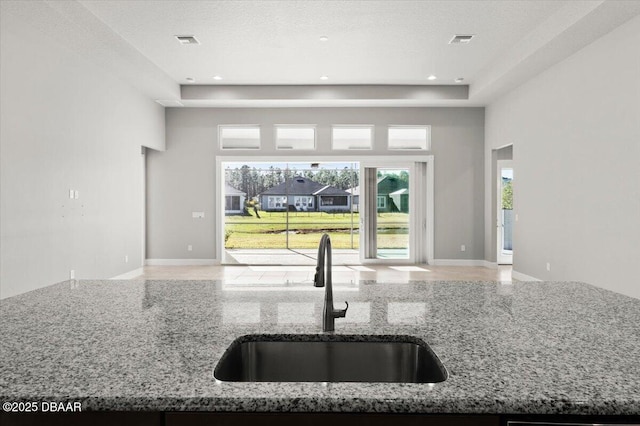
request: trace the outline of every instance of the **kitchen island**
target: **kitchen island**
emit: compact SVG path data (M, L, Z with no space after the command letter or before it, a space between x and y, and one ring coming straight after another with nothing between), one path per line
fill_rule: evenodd
M0 399L4 402L52 401L82 403L82 411L272 413L373 413L499 415L591 415L640 416L640 300L581 283L569 282L503 282L413 281L406 285L362 281L356 284L333 284L336 308L346 299L351 304L346 318L335 320L337 334L381 335L400 334L421 338L434 350L448 371L448 380L434 384L392 383L267 383L219 382L212 376L215 365L235 338L248 334L320 334L324 292L307 282L272 285L229 284L221 281L104 281L69 281L0 301Z

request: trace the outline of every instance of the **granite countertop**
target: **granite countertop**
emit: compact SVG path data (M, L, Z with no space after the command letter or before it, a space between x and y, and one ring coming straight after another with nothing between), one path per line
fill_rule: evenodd
M411 282L407 284L361 283L337 285L333 289L337 309L345 299L351 304L346 319L336 319L336 334L410 334L427 342L446 366L450 377L442 384L359 383L220 383L212 377L213 368L232 341L244 334L320 334L324 289L314 288L311 283L282 285L231 285L218 281L76 281L63 283L0 301L0 400L5 401L50 399L81 401L85 410L226 411L291 411L421 413L640 414L640 301L582 283L532 282Z

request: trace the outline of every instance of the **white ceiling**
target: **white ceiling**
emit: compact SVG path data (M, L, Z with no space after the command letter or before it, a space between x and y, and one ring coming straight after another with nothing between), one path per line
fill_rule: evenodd
M329 84L432 84L426 79L431 73L438 77L434 84L453 84L454 78L461 77L471 84L479 72L562 7L566 1L322 1L125 1L81 0L82 4L101 20L179 83L187 84L186 77L195 78L197 84L214 84L213 75L221 75L225 84L321 84L320 76L327 75ZM477 34L470 45L453 45L447 44L455 34ZM182 34L195 35L202 45L180 45L173 36ZM320 35L330 39L325 42L319 40Z
M284 1L256 0L213 1L201 0L69 0L3 1L3 13L9 12L37 30L43 31L120 76L153 98L164 100L167 106L179 101L186 106L296 106L367 105L458 106L485 105L499 95L519 85L640 13L640 1L607 0L431 1L288 0ZM339 91L340 85L395 85L398 91L373 90L374 95L353 97ZM448 98L440 92L426 93L434 85L456 85L454 78L464 77L463 85L469 85L468 95L461 99L458 95ZM301 98L278 99L279 90L275 85L305 85ZM477 35L467 46L447 44L456 33ZM195 35L201 45L180 45L175 35ZM308 97L308 86L330 86L320 98ZM184 91L184 86L207 85L199 94L196 90ZM407 91L417 86L424 87L406 97ZM437 81L426 80L430 74L437 75ZM223 76L222 81L213 80L214 75ZM322 43L319 36L327 36L329 40ZM325 81L319 79L322 74L330 78Z

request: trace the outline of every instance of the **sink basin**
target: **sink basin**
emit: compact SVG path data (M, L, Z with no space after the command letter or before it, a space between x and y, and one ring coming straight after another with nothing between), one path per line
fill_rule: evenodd
M214 371L215 378L220 381L247 382L385 382L430 383L443 382L447 377L447 371L436 355L425 342L412 336L394 335L386 336L372 335L368 336L358 335L247 335L238 338L230 345L218 363Z

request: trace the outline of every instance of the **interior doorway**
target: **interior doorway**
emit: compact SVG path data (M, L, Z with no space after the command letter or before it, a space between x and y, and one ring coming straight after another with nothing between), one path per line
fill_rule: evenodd
M514 170L513 169L512 160L498 160L497 165L497 216L497 263L501 265L513 265L513 230L514 224L513 195Z

